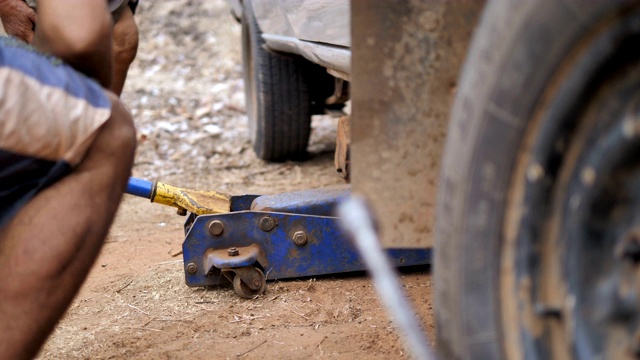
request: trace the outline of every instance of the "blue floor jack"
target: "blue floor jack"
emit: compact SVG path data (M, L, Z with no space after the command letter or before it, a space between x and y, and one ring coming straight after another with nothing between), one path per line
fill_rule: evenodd
M126 193L149 199L153 202L175 207L180 215L186 215L183 249L184 268L186 284L191 287L218 285L228 281L232 283L235 291L242 298L252 298L265 292L267 279L282 279L361 271L367 269L354 245L339 224L335 212L336 205L349 197L349 186L309 190L272 195L246 195L234 196L214 191L193 190L175 187L164 183L130 178ZM395 267L429 264L430 260L430 249L388 249L387 254Z

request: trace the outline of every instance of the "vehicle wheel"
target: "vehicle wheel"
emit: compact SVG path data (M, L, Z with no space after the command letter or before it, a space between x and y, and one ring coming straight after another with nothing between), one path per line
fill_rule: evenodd
M256 275L256 284L254 284L253 289L246 284L242 280L240 276L236 274L233 278L233 284L234 290L238 296L249 299L264 293L266 289L266 278L262 271L258 268L254 268Z
M553 358L614 359L640 356L640 137L640 4L636 1L593 1L583 6L552 0L538 2L499 0L488 3L476 32L462 75L450 125L439 188L434 270L438 349L443 359L549 359Z
M251 1L244 1L244 8L242 26L243 67L244 75L246 105L249 121L249 131L254 150L259 158L270 161L297 160L305 157L310 133L312 113L317 112L318 100L310 90L310 84L320 85L309 81L320 76L324 83L328 80L319 74L316 66L298 56L272 52L265 50L261 31L255 19Z

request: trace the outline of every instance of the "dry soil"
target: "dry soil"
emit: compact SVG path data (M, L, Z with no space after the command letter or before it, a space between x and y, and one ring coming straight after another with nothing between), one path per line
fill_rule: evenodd
M103 250L80 293L40 354L41 359L125 359L293 359L316 358L345 359L407 359L407 352L365 273L269 282L266 294L251 300L240 299L230 286L194 289L185 286L181 252L183 218L176 215L174 209L151 203L144 199L126 196ZM256 158L246 137L247 121L244 107L239 24L235 22L225 1L142 0L136 16L140 30L140 47L122 97L135 117L139 142L134 172L135 176L191 188L219 190L233 194L272 194L288 191L329 186L342 183L333 170L333 156L337 119L329 117L314 118L309 160L304 162L267 163ZM403 287L413 304L416 316L433 339L432 286L429 268L402 273Z

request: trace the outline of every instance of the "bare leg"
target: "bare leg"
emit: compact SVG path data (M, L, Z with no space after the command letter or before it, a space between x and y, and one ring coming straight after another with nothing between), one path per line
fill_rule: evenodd
M70 174L40 193L17 214L0 233L0 359L25 359L34 357L75 296L99 252L119 204L131 169L135 146L135 132L130 115L114 94L110 94L113 105L112 116L98 131L98 135L82 163Z
M113 77L110 90L120 96L123 90L129 67L135 58L137 51L139 39L138 29L131 9L127 6L123 10L113 28Z

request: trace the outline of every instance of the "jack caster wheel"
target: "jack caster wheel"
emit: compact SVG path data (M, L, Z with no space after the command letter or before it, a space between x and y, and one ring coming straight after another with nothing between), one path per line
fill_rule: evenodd
M248 299L253 298L264 293L266 289L266 278L262 271L258 268L254 268L255 274L252 278L253 278L253 284L246 284L242 279L237 273L234 275L233 282L233 286L236 293L240 297Z

